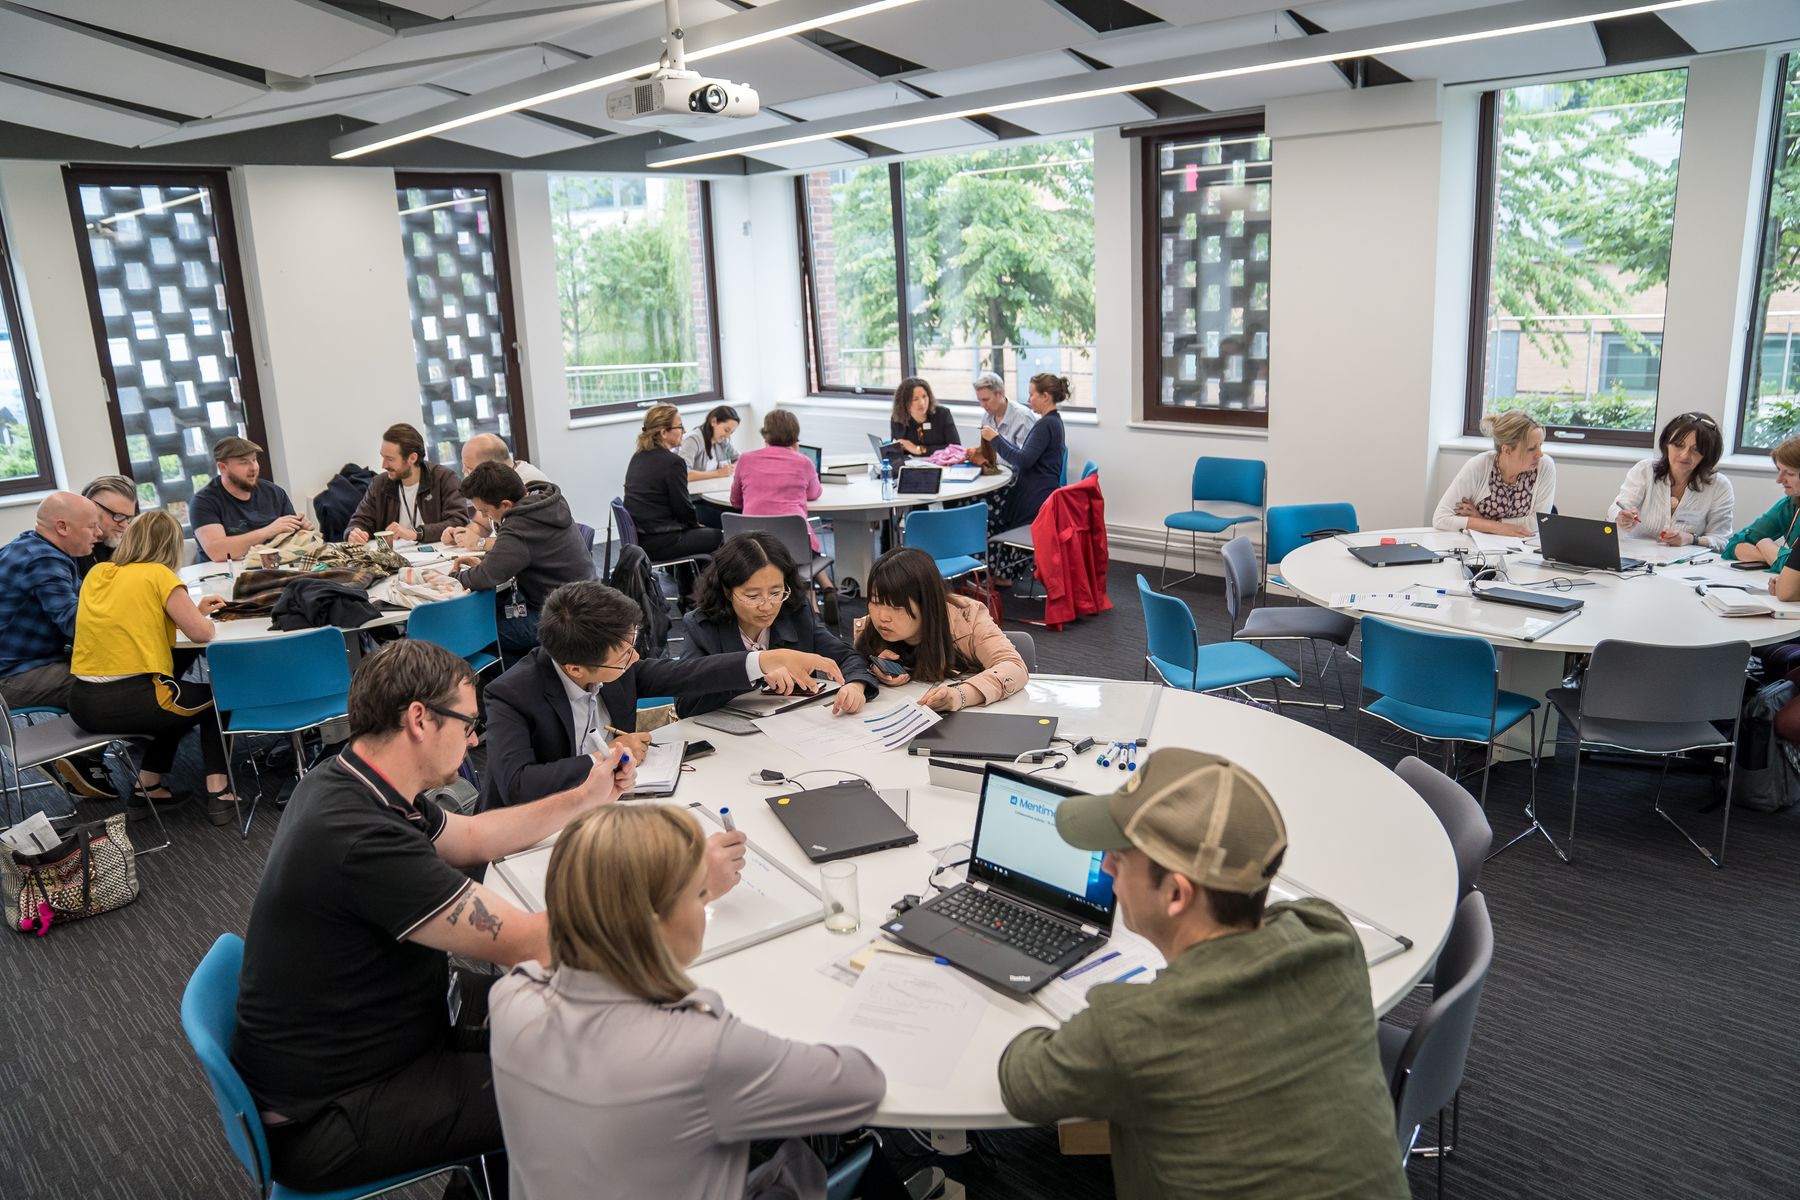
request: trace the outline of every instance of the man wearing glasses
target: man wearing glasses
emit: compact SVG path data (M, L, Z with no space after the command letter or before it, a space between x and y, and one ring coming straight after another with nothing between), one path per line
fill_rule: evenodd
M431 643L402 639L363 659L347 698L351 740L340 756L301 780L274 839L248 922L232 1058L254 1097L266 1129L274 1180L301 1191L331 1191L499 1150L502 1140L488 1054L449 1045L448 953L507 966L548 956L545 916L519 910L462 872L539 842L582 814L631 789L636 769L612 752L575 787L526 806L467 816L446 813L424 794L453 780L480 728L473 676L465 660ZM722 863L712 883L729 888L736 874Z
M127 525L140 512L135 483L123 475L102 475L83 488L82 495L97 506L102 534L90 553L76 558L78 570L83 579L96 563L110 561Z
M488 686L484 695L489 720L480 804L482 810L521 805L581 784L613 749L624 748L638 761L649 743L649 735L634 733L639 696L698 696L720 692L739 693L763 678L808 679L818 670L842 684L839 665L822 655L791 649L774 649L641 661L633 647L642 613L635 601L597 580L560 585L546 600L538 627L539 645Z

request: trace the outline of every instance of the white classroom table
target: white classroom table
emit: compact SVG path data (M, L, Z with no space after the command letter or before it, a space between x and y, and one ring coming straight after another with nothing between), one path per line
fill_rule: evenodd
M1800 620L1771 618L1725 618L1706 608L1692 581L1683 581L1684 567L1718 559L1708 554L1694 563L1657 566L1651 574L1577 573L1524 561L1538 558L1534 541L1527 550L1503 555L1508 582L1526 584L1560 577L1582 583L1563 594L1586 602L1577 616L1532 642L1507 634L1504 627L1546 615L1535 610L1448 596L1448 622L1376 614L1411 627L1483 637L1499 650L1500 687L1538 700L1563 681L1565 654L1590 654L1602 640L1624 640L1659 645L1701 645L1740 640L1759 647L1800 637ZM1462 567L1456 559L1412 567L1371 568L1352 556L1343 541L1324 537L1294 550L1278 564L1281 577L1300 597L1328 608L1335 593L1466 588ZM1373 545L1386 536L1440 550L1474 546L1468 534L1421 528L1364 531L1346 537L1355 545ZM1524 722L1500 741L1504 758L1530 750ZM1746 571L1743 582L1755 586L1765 583L1767 574ZM1550 736L1555 734L1555 709L1544 705ZM1633 539L1624 539L1622 554L1633 557ZM1349 608L1341 610L1358 619L1364 614Z
M246 569L241 561L201 562L182 567L178 573L195 600L205 595L218 595L228 600L232 598L233 580ZM215 633L212 643L194 643L178 630L174 646L178 649L204 649L206 645L224 641L253 641L285 636L298 631L274 630L267 616L215 621ZM411 566L444 566L460 555L480 556L484 552L445 547L430 546L404 553ZM369 629L405 624L410 614L409 609L383 613L358 628ZM379 604L386 598L390 577L377 582L370 590L370 601Z
M1162 688L1148 745L1180 745L1226 754L1264 780L1282 809L1291 839L1282 874L1411 940L1413 948L1370 969L1374 1009L1383 1014L1409 993L1441 949L1453 915L1459 879L1449 840L1429 808L1399 777L1348 744L1292 720L1232 701ZM656 731L656 741L707 738L719 749L685 774L673 803L729 804L738 825L760 850L816 884L818 873L762 800L778 792L748 783L751 772L770 767L790 774L837 765L861 772L878 787L910 789L910 825L920 834L918 843L857 857L862 924L857 934L839 936L815 924L694 967L691 974L746 1021L786 1038L817 1040L851 991L819 970L876 936L890 904L906 893L925 895L935 852L971 837L977 802L975 794L930 786L925 760L899 751L848 756L850 763L803 759L759 734L736 738L689 722ZM992 992L978 1031L952 1077L939 1089L894 1082L871 1124L946 1132L1019 1126L1002 1105L996 1070L1001 1052L1020 1030L1054 1023L1040 1007ZM1107 740L1137 737L1158 684L1034 675L1025 691L991 708L1060 716L1058 733ZM1098 790L1117 788L1124 774L1098 766L1092 749L1047 777ZM517 903L500 872L488 872L487 885ZM922 694L923 685L907 685L870 701ZM829 785L830 774L801 777L801 787Z
M821 497L807 505L810 515L833 515L834 557L833 573L840 586L848 579L864 585L875 556L876 531L883 521L908 508L973 498L995 492L1011 483L1014 475L1004 467L995 475L983 475L968 483L947 483L937 492L882 499L879 479L868 477L869 460L849 461L826 459L826 471L841 469L850 477L847 484L823 483ZM691 495L729 507L732 480L728 477L704 481L691 489Z

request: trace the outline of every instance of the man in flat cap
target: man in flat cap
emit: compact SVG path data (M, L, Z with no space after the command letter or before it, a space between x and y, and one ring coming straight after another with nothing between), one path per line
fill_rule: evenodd
M202 556L216 562L239 557L278 534L313 527L307 517L297 515L287 492L262 476L261 447L243 437L228 436L216 443L212 451L217 471L215 478L196 494L190 508L190 523Z
M1394 1108L1381 1069L1365 959L1358 936L1340 910L1317 898L1263 907L1288 844L1283 817L1265 787L1244 769L1216 755L1172 747L1155 751L1119 792L1066 798L1056 810L1058 833L1073 847L1107 852L1102 868L1114 879L1119 919L1158 949L1168 965L1152 982L1101 984L1088 992L1089 1006L1058 1030L1030 1029L1011 1042L998 1067L1003 1099L1013 1116L1037 1123L1084 1116L1111 1122L1114 1179L1119 1197L1406 1200L1409 1192L1396 1139Z

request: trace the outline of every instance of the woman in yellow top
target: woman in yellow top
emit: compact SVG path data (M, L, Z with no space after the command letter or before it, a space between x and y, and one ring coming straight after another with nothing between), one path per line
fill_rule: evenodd
M151 738L139 772L137 793L128 812L133 819L149 815L148 801L174 803L176 798L160 781L173 764L177 746L189 729L198 727L204 768L208 818L218 826L231 822L234 810L221 735L213 718L210 686L175 679L172 650L177 628L196 644L211 641L216 631L209 615L226 602L220 596L204 596L196 606L176 571L182 550L182 530L176 519L165 510L151 509L131 520L110 562L96 564L83 582L76 619L69 710L77 722L90 732L143 735Z

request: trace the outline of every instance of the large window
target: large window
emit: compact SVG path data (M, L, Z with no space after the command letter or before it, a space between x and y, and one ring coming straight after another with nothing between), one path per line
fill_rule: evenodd
M137 481L141 505L164 506L186 526L192 494L211 480L213 443L230 434L265 442L254 376L240 367L252 355L243 314L246 309L224 174L215 172L155 171L121 168L69 168L66 177L101 368L112 397L110 417L122 472Z
M52 488L55 482L49 459L48 446L21 313L14 290L4 228L0 226L0 496Z
M817 171L799 178L798 192L804 230L810 369L815 392L890 393L906 375L924 377L942 399L973 400L973 378L989 369L1004 376L1010 395L1023 400L1030 375L1046 372L1070 378L1072 407L1093 406L1094 256L1092 141L1080 138L1019 144L890 164Z
M680 402L715 399L721 396L708 184L676 177L568 175L550 177L550 196L571 415L584 416L643 407L662 401Z
M1258 117L1250 121L1211 123L1148 139L1145 146L1143 191L1148 244L1144 414L1152 418L1266 427L1269 402L1269 329L1272 189L1273 164L1270 141Z
M396 175L397 195L427 455L437 462L457 464L463 443L476 433L494 433L507 440L517 458L527 456L505 245L505 226L496 176Z
M1483 414L1519 407L1549 427L1552 440L1648 446L1655 421L1662 335L1685 96L1685 69L1511 88L1484 96L1479 222L1465 432L1475 433Z
M1800 431L1800 52L1790 53L1783 59L1770 167L1770 176L1744 386L1744 404L1740 427L1740 449L1763 449Z

